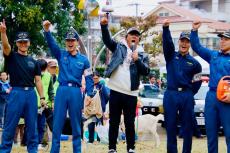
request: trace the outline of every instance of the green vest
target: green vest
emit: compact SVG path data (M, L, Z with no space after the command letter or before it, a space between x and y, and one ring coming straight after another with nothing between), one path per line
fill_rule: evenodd
M48 72L46 71L42 74L41 81L42 79L43 91L45 99L45 101L46 101L49 108L53 107L52 106L52 101L49 100L49 98L48 91L51 78L51 74ZM40 97L36 89L37 96L38 100L37 98L38 104L38 108L42 107L41 106L40 101Z

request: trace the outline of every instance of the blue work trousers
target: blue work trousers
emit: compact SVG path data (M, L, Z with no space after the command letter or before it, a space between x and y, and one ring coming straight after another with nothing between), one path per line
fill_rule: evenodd
M44 136L46 124L46 120L44 112L41 113L43 114L38 114L37 126L38 128L38 143L41 144L42 144L42 141Z
M181 127L184 134L183 135L183 140L184 138L183 145L183 149L182 153L191 153L192 144L193 126L192 122L193 116L194 100L192 91L188 90L182 91L166 90L163 101L164 113L166 130L167 134L167 153L176 153L178 152L177 147L177 131L178 115L181 122Z
M51 153L59 153L60 151L60 138L65 121L67 112L68 109L68 111L70 118L72 129L72 131L73 153L81 153L81 125L82 111L83 103L82 96L80 88L77 87L59 86L57 90L57 91L54 104L54 120L53 127L52 144Z
M217 100L215 91L209 91L207 94L205 102L205 123L207 136L208 142L208 153L218 153L218 131L221 125L223 126L225 138L226 138L227 149L227 153L230 153L230 104L224 103Z
M28 88L14 87L13 86L13 90L10 92L8 102L7 100L5 119L4 128L2 136L2 143L0 147L0 153L10 153L12 148L12 145L14 138L16 127L18 124L20 117L23 116L25 120L25 124L27 128L26 130L27 132L27 149L29 153L37 153L38 138L37 131L37 98L36 93L33 87Z

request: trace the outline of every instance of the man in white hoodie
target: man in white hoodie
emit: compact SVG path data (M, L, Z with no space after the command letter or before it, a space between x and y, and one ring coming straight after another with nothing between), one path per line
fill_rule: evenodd
M112 53L111 61L107 68L105 72L105 76L110 78L108 86L111 90L109 104L110 117L109 138L109 153L116 153L116 146L118 134L118 130L120 121L120 117L123 111L124 118L127 146L127 153L134 153L135 145L135 130L134 126L136 106L137 104L138 89L140 81L140 75L149 75L149 62L147 54L143 53L143 48L138 46L140 39L141 34L137 28L132 28L128 29L125 39L121 42L117 42L111 39L108 28L108 20L105 16L101 20L102 39L104 43L109 49Z

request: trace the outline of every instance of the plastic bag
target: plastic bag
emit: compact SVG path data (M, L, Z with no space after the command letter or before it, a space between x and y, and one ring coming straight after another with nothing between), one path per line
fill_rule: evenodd
M104 125L99 124L96 128L99 139L100 137L100 142L104 144L108 144L109 142L108 134L109 132L109 123L107 123L107 124L103 126Z

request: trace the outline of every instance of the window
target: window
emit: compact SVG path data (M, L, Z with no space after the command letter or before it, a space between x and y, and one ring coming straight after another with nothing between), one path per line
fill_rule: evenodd
M218 49L219 47L219 38L213 38L213 49Z
M169 16L169 13L167 12L162 12L158 14L160 15L158 16L164 17Z
M163 17L164 13L159 13L159 16Z

